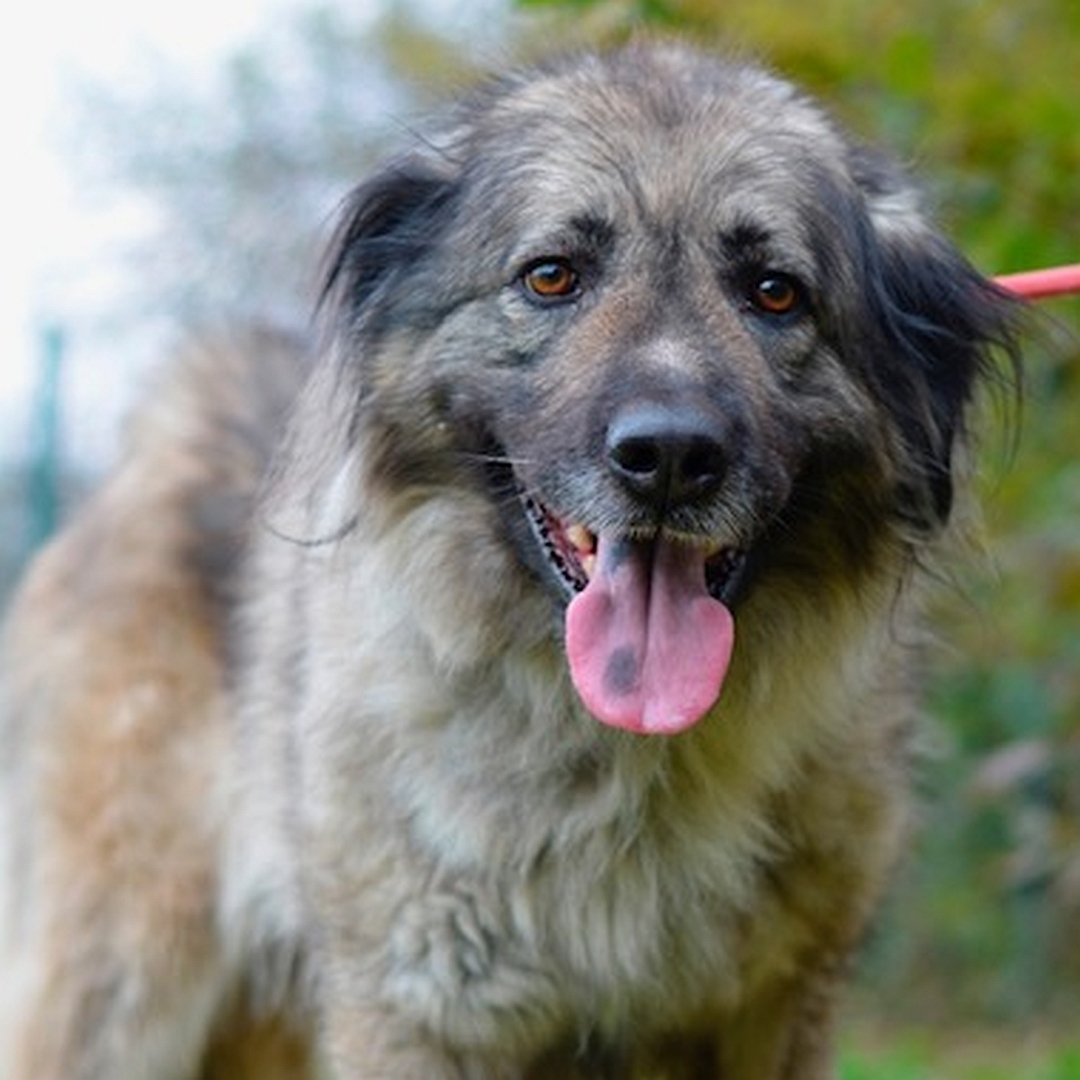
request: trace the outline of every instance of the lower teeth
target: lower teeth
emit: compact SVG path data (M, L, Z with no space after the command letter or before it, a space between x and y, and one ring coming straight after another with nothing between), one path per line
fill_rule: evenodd
M595 544L592 535L583 526L575 525L564 528L552 519L552 515L535 499L524 497L523 501L528 519L538 540L546 551L550 560L568 587L575 592L584 589L595 565L595 555L585 552ZM565 545L559 543L555 535L559 535L567 541Z

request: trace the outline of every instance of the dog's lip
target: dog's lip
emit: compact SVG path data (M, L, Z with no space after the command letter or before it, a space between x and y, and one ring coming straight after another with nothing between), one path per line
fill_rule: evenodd
M593 576L596 566L597 534L585 524L561 516L534 494L521 494L521 501L534 538L562 587L567 600L584 590ZM706 536L686 538L687 547L697 547L704 550L707 589L715 599L731 604L739 590L747 561L746 551ZM637 539L649 539L638 534Z
M522 495L522 503L534 537L569 595L583 590L592 576L596 560L596 535L583 524L564 520L533 495Z

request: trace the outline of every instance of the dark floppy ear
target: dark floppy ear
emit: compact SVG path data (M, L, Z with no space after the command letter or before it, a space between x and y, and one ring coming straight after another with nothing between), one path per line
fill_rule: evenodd
M880 396L893 417L906 447L896 509L905 523L924 533L934 532L947 522L953 501L953 463L955 444L965 431L965 415L979 379L1003 370L994 363L999 350L1007 359L1006 371L1014 376L1020 368L1016 336L1022 305L976 271L954 246L931 227L919 210L913 189L900 174L883 163L862 158L860 179L869 213L869 233L864 250L862 336L868 352L864 362Z
M320 304L322 308L333 307L339 316L358 318L367 305L404 271L417 264L436 242L448 217L447 208L456 190L456 181L432 162L417 156L393 161L355 189L344 204L340 223L329 249Z

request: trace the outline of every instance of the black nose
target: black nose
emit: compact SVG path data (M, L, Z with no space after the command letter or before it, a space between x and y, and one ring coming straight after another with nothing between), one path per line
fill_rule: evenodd
M727 466L724 426L718 418L694 406L676 406L644 402L624 408L609 424L606 441L606 453L611 470L632 494L660 510L692 502L714 491L722 482Z

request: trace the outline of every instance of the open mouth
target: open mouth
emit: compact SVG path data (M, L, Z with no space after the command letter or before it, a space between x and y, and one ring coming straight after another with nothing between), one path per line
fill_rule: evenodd
M569 599L585 590L597 571L597 536L581 523L564 520L533 496L521 494L521 502L535 539ZM747 559L746 553L736 548L701 542L705 552L704 564L706 589L713 598L730 606L736 600L743 582Z
M572 681L587 710L601 722L641 734L676 734L694 725L712 710L724 684L734 646L734 619L730 606L744 575L746 559L739 549L690 540L661 527L650 532L608 530L595 533L579 522L563 519L533 496L520 495L525 515L545 561L568 600L565 615L565 647Z

